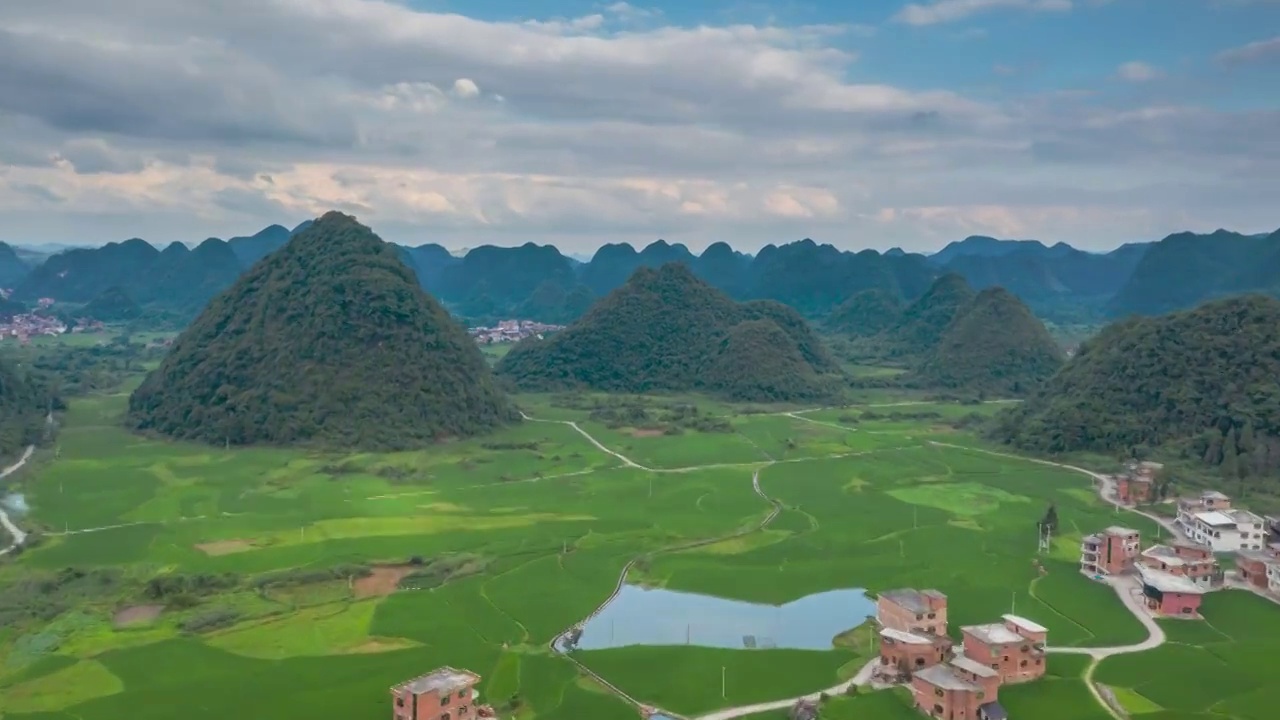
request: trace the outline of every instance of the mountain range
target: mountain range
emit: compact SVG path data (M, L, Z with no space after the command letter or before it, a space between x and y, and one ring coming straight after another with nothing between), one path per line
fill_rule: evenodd
M1152 315L1192 307L1205 300L1245 292L1280 295L1280 232L1254 236L1221 230L1209 234L1177 233L1155 242L1127 244L1106 253L1087 252L1067 245L975 236L951 243L932 256L901 251L846 251L808 239L765 247L752 256L719 241L697 255L681 244L659 240L639 250L626 243L602 245L586 263L551 246L528 243L515 247L480 246L458 255L437 244L394 248L422 285L457 315L478 321L513 316L564 324L577 318L597 299L618 288L640 267L656 268L671 262L686 265L694 275L739 301L766 299L788 304L810 319L825 319L862 292L862 302L889 306L910 304L945 273L957 273L976 291L998 286L1009 290L1043 319L1058 322L1093 322L1135 314ZM144 307L160 307L188 318L257 261L280 247L311 221L291 230L275 224L251 236L208 240L193 249L174 243L162 251L139 239L59 252L35 267L0 244L0 287L13 287L13 299L26 302L45 296L72 303L86 303L107 289L120 288ZM827 324L856 323L847 305L841 318L831 317Z

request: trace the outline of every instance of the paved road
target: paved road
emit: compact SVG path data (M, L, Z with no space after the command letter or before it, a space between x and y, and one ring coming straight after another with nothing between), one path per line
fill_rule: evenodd
M1143 606L1141 598L1141 587L1137 578L1129 576L1110 576L1101 581L1111 586L1127 609L1144 625L1148 632L1148 638L1139 643L1130 645L1102 647L1047 647L1046 651L1051 653L1088 655L1098 660L1116 655L1136 653L1154 649L1165 643L1167 639L1164 631Z
M0 556L8 554L25 543L28 535L14 524L1 505L0 507L0 527L4 528L13 539L11 544L0 550ZM0 471L0 480L22 468L34 453L35 445L27 446L23 454L18 461Z

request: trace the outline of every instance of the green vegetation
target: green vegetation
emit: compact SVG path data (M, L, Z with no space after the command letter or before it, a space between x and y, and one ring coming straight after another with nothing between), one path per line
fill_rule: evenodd
M105 290L90 301L79 311L78 315L110 323L123 322L137 318L143 312L141 307L128 293L125 289L118 286L114 286Z
M672 263L658 269L640 268L625 285L597 303L584 318L546 340L524 340L498 363L497 371L525 389L542 391L581 387L617 392L631 392L707 390L745 401L804 400L824 393L817 376L835 372L838 367L804 321L790 309L771 301L739 304L694 276L686 266ZM765 353L756 358L742 355L747 352Z
M870 337L887 330L896 324L904 310L901 299L881 289L872 289L857 293L835 308L825 321L824 326L830 332L859 337Z
M0 467L8 466L8 461L26 446L40 442L45 436L45 418L55 400L50 389L38 378L16 367L4 358L0 358Z
M1201 610L1206 624L1193 630L1201 637L1180 639L1146 653L1118 656L1102 661L1095 675L1095 681L1114 688L1121 703L1136 712L1151 711L1151 718L1265 720L1274 717L1276 704L1280 699L1280 689L1274 682L1274 659L1280 649L1280 610L1273 603L1247 593L1221 592L1205 596ZM1162 624L1169 630L1188 623L1169 620Z
M914 375L930 386L982 392L1000 396L1023 395L1037 388L1063 365L1064 355L1044 326L1014 295L1001 288L991 288L982 291L965 306L948 326Z
M892 356L923 357L933 352L941 340L944 333L952 323L972 301L975 295L972 289L961 276L949 273L944 275L932 284L927 292L905 309L896 323L885 332L884 342Z
M350 217L331 212L297 235L215 299L193 325L180 336L160 367L151 373L130 399L130 422L135 428L180 438L227 445L311 443L347 447L406 448L449 436L472 435L514 420L514 410L495 385L475 343L418 284L393 249Z
M1209 302L1197 309L1152 319L1131 319L1109 326L1096 338L1082 345L1077 356L1048 383L1043 392L1002 416L994 432L999 439L1029 450L1052 453L1085 451L1144 456L1154 451L1218 467L1223 479L1231 483L1274 474L1280 467L1280 394L1275 393L1275 378L1280 375L1280 342L1274 330L1280 323L1280 301L1258 295Z
M29 272L30 268L17 254L12 247L0 241L0 288L11 288Z

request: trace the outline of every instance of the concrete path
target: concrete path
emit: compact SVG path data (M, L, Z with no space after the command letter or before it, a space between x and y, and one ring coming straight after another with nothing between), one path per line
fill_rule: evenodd
M6 547L0 550L0 556L8 554L25 544L28 535L12 522L9 516L0 505L0 525L12 538L12 543ZM0 479L7 477L23 467L34 453L35 445L27 446L21 457L13 464L0 471Z
M1165 632L1143 606L1141 586L1136 578L1128 576L1109 576L1101 581L1111 586L1127 609L1141 622L1148 632L1148 638L1140 643L1130 645L1103 647L1046 647L1046 652L1058 654L1071 654L1088 655L1098 660L1117 655L1136 653L1154 649L1164 644L1167 640Z
M878 663L878 658L874 658L865 664L854 677L824 690L788 699L725 709L699 716L694 720L729 720L764 712L789 709L800 700L818 701L823 694L831 696L844 694L850 685L866 686L870 684L872 675Z

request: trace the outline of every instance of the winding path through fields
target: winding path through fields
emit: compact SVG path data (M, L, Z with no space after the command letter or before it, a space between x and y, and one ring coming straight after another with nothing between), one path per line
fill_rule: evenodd
M24 545L28 535L14 524L2 506L0 506L0 525L12 538L12 543L0 550L0 556L8 554ZM4 479L24 466L33 454L36 446L30 444L16 462L0 471L0 479Z

